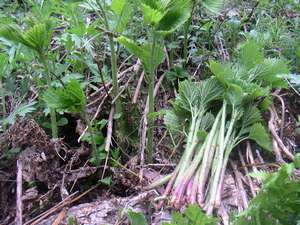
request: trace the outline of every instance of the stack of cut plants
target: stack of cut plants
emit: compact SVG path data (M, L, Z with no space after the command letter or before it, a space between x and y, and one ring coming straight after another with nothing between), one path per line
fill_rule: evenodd
M253 225L300 225L300 145L300 0L267 0L261 1L211 0L0 0L0 225L35 225L81 224L92 225Z

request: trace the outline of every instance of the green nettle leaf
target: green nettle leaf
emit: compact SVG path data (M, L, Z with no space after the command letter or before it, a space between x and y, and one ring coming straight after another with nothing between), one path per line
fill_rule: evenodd
M232 105L237 106L241 104L244 99L245 94L242 88L238 85L231 83L226 92L225 97Z
M192 2L189 0L175 0L170 3L171 6L163 16L158 23L155 28L156 32L163 34L171 33L172 32L182 25L189 19L192 9Z
M147 222L143 214L141 213L134 212L130 210L128 213L128 217L131 225L147 225Z
M151 8L159 10L160 8L160 1L158 0L139 0L141 3L142 4L149 6Z
M152 8L148 5L144 4L142 4L143 8L144 22L147 24L151 24L155 25L160 21L163 16L163 13L160 11L156 9Z
M128 0L113 0L111 6L112 11L117 15L117 19L115 29L117 32L122 33L126 27L126 26L131 18L131 17L133 10L131 2Z
M226 1L227 0L204 0L201 2L205 9L209 12L214 14L218 14L222 9Z
M231 65L225 64L224 64L214 61L210 61L209 63L209 67L212 72L216 77L223 85L227 85L227 80L231 78L233 76L234 72L230 66Z
M252 40L249 40L245 42L241 47L239 54L240 63L246 67L248 69L250 69L254 67L258 64L262 63L264 59L262 48L259 44Z
M51 40L52 32L52 30L51 21L43 23L37 24L32 27L27 31L24 33L20 28L15 25L10 24L8 25L4 25L0 30L0 37L2 37L10 41L20 44L22 44L33 50L37 51L38 53L42 53L44 50L48 48Z
M262 188L256 197L251 200L248 208L244 211L238 214L232 224L235 225L259 225L272 224L285 225L298 224L300 219L300 179L291 177L295 169L298 165L299 155L296 155L294 163L282 165L278 172L270 173L251 174L251 176L262 178L263 183Z
M37 102L36 101L32 101L34 102L26 103L22 104L15 108L14 110L8 117L1 121L4 124L14 124L17 118L20 117L25 117L26 115L31 113L35 111L36 110L36 106L35 106Z
M8 55L3 53L0 53L0 78L4 75L8 62Z
M176 212L172 215L172 219L171 223L163 223L163 225L215 225L218 223L218 219L211 217L207 216L201 209L198 205L189 205L185 210L183 214L178 213Z
M23 37L23 34L20 28L15 25L10 24L6 24L5 26L4 24L0 30L0 37L2 37L8 40L13 42L20 43L30 48L32 48L31 44Z
M122 14L122 13L124 9L124 8L128 2L127 0L112 0L111 7L111 8L115 13L119 15Z
M51 88L50 88L44 93L43 98L49 108L52 108L61 111L65 111L73 113L79 113L83 111L86 105L86 98L84 92L81 87L79 82L77 80L73 80L71 81L65 86L67 87L57 89Z
M255 124L251 126L249 135L249 139L251 139L253 140L259 145L266 150L271 151L272 151L272 146L270 137L267 132L264 126L260 123L255 123Z
M40 24L36 24L25 33L24 38L34 46L35 50L39 52L41 52L45 50L46 47L47 49L49 45L51 40L52 32L51 24L49 23L44 23Z
M290 72L288 67L286 61L279 59L273 58L269 58L264 60L261 64L257 65L255 69L257 78L258 79L263 81L268 85L274 88L283 88L287 87L287 82L282 78L285 76Z
M147 72L151 71L150 59L151 57L151 46L148 42L142 46L139 45L135 42L134 41L123 36L122 36L118 38L118 42L124 46L127 50L136 56L140 59L146 71ZM152 66L155 68L164 61L164 53L163 49L159 46L156 46L155 50L154 61Z

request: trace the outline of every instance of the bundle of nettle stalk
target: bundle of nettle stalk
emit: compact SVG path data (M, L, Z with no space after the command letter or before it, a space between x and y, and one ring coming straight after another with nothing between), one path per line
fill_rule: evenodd
M270 93L273 88L282 88L286 86L283 76L289 72L286 62L281 59L265 58L262 47L254 41L250 40L240 46L235 62L227 63L210 62L210 66L213 76L198 83L187 80L180 83L178 95L172 104L172 108L166 112L165 123L174 139L182 134L186 136L183 155L174 171L170 174L150 185L149 189L167 183L163 198L171 197L172 204L178 207L188 203L198 203L209 215L221 205L222 185L229 156L232 151L237 145L246 140L252 140L262 148L271 151L271 145L270 139L263 124L261 113L266 110L272 101Z

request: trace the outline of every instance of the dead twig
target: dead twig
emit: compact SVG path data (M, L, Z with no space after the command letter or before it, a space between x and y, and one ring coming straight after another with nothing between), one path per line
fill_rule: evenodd
M128 59L129 60L135 55L132 54L130 55L123 61L119 67L118 72L120 72L122 68L123 68L126 63L127 61L128 63Z
M239 153L239 157L245 173L246 177L247 180L249 185L250 191L252 195L252 197L255 197L256 195L256 193L254 189L254 185L250 176L248 175L249 173L248 167L247 167L245 162L243 156L242 152L239 149L238 155Z
M96 111L96 112L93 117L91 121L90 122L90 126L93 122L98 116L101 110L102 106L103 105L105 101L107 96L104 98L103 98ZM82 138L85 134L87 131L89 127L89 126L88 124L80 136L77 141L78 141L78 143L80 142Z
M282 97L275 93L272 94L272 95L279 99L281 103L282 111L280 126L280 138L283 139L283 134L285 119L285 105L284 101Z
M242 182L241 175L237 168L237 165L231 160L229 160L230 163L232 168L233 168L234 175L236 179L235 179L237 184L237 188L239 192L242 203L243 203L242 208L245 209L248 207L248 202L249 202L246 191L245 190L244 186Z
M22 167L22 162L19 160L17 160L17 177L16 182L17 180L16 200L16 225L23 225L22 212L22 177L23 168Z
M276 131L275 122L276 122L274 118L275 118L275 115L277 115L276 111L273 105L270 109L270 113L271 117L268 124L270 132L280 148L290 160L294 160L294 157L292 153L290 152L289 151L280 138ZM275 152L279 157L280 155L280 153L279 152ZM281 160L280 157L279 158L279 160Z
M42 220L46 218L52 214L60 209L73 203L77 201L83 197L87 194L92 191L100 185L101 184L97 184L84 192L73 199L72 198L79 192L76 192L67 197L67 198L59 203L55 206L43 213L29 221L24 224L25 225L35 225L42 221Z
M145 156L144 156L146 144L146 136L148 124L147 120L147 116L149 111L149 100L147 97L147 100L143 114L142 118L141 129L141 138L140 145L141 157L140 166L143 168ZM157 93L162 82L166 74L165 72L158 80L155 86L154 91L154 97L156 97ZM140 180L142 180L143 176L143 169L142 169L141 169L140 172Z
M107 128L107 134L105 146L105 150L107 154L106 153L106 158L104 167L102 175L102 179L103 179L105 174L108 162L109 155L110 151L110 147L112 138L113 126L113 119L115 110L114 109L114 105L111 109L109 116Z
M39 223L41 221L46 218L53 213L62 208L66 205L69 204L71 198L75 196L78 192L75 192L66 198L62 201L57 204L48 210L44 212L30 220L25 223L24 225L35 225Z
M52 224L53 225L60 225L62 221L63 221L66 216L68 209L68 207L63 208L62 210Z
M111 104L114 104L116 101L121 95L128 87L133 77L134 76L130 76L128 80L125 84L123 88L121 89L123 90L120 90L116 97L112 100Z
M133 100L132 98L132 103L135 104L137 103L137 101L140 91L142 83L144 79L144 74L146 73L142 72L141 76L139 78L136 89L134 95Z
M130 72L136 69L137 65L139 65L139 60L136 64L129 67L125 70L119 73L117 77L118 78L118 82L119 82L123 79L120 79L126 74L129 72ZM89 96L92 97L100 93L103 89L104 88L98 88L100 89L96 91ZM112 84L112 82L110 81L106 83L106 86L111 86Z

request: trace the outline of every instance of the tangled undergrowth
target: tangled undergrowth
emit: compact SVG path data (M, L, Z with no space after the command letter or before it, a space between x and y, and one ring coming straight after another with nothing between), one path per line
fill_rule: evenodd
M78 1L64 0L1 0L0 5L0 91L1 106L0 135L0 224L168 224L190 225L227 224L296 224L300 222L299 201L299 155L300 133L299 129L300 91L300 5L299 0L259 1L215 0L82 0Z

